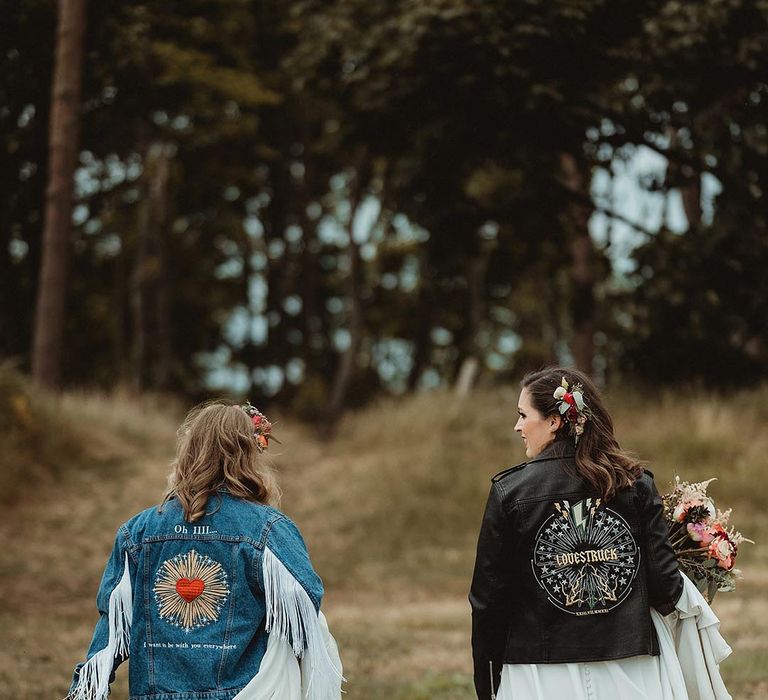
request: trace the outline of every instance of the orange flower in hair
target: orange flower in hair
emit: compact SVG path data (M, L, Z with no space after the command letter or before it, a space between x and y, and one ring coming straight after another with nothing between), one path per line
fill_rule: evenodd
M240 407L248 414L251 419L253 425L257 446L260 452L265 451L269 446L269 440L273 438L276 442L280 442L271 434L272 428L272 424L263 413L262 413L248 401Z

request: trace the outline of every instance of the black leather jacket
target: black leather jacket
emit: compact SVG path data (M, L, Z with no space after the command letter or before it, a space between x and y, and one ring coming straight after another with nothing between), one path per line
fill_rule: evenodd
M620 490L607 504L597 497L586 481L576 475L573 444L569 441L557 441L528 462L499 473L493 479L479 538L473 580L469 597L472 610L472 643L478 699L489 700L497 693L503 663L547 663L597 661L660 653L650 614L651 605L664 614L671 612L684 588L674 553L668 541L662 503L651 473L646 471L632 487Z

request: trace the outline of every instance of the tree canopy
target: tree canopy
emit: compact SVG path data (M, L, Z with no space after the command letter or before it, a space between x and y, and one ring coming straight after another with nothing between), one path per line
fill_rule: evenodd
M600 375L727 386L755 382L768 370L768 240L765 200L768 175L768 1L750 0L692 3L585 0L398 0L384 5L353 0L278 2L272 0L131 0L118 4L90 3L87 28L80 153L71 239L72 269L65 338L65 378L68 383L128 384L200 395L217 387L283 402L308 416L339 411L383 391L399 391L453 381L464 361L475 357L487 379L508 377L552 360L573 361ZM28 368L41 242L55 12L48 2L5 0L0 96L0 175L5 193L0 210L5 242L0 248L0 352ZM609 177L644 149L662 155L666 166L635 185L685 213L683 231L625 216L615 202L595 195L597 174ZM620 227L631 227L643 241L619 270L612 253ZM594 236L594 216L608 220L605 237ZM705 197L704 181L717 183L717 196Z

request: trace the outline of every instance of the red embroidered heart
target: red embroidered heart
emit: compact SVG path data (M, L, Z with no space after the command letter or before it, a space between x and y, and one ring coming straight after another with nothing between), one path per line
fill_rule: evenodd
M199 578L193 579L182 578L177 581L175 586L177 592L182 598L188 602L192 602L196 598L204 592L205 588L205 582Z

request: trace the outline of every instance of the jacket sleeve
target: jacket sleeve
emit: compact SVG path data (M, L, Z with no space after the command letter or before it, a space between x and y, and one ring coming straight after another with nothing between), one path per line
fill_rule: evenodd
M130 630L132 622L132 591L130 561L122 527L117 534L111 555L106 565L96 597L99 616L85 661L76 666L68 697L74 700L106 700L109 693L109 686L114 679L116 669L129 655Z
M641 494L643 534L649 561L646 569L650 604L663 615L671 614L683 591L684 583L674 551L668 539L668 531L662 500L651 475L646 472L641 479L643 486Z
M320 578L313 568L305 542L297 526L288 517L282 517L271 525L266 541L265 552L269 551L304 590L311 600L316 611L319 611L324 593L324 588Z
M296 657L301 659L302 676L308 677L308 700L319 700L339 696L342 677L340 667L329 655L319 611L324 591L321 580L312 567L304 541L295 525L287 517L281 516L270 524L261 558L261 577L265 598L266 617L265 626L267 632L284 640L291 646Z
M504 651L508 630L513 578L509 569L511 558L510 530L503 507L499 486L494 483L491 488L480 531L473 577L469 598L472 610L472 647L474 667L474 683L479 700L490 700L496 693L500 682Z

